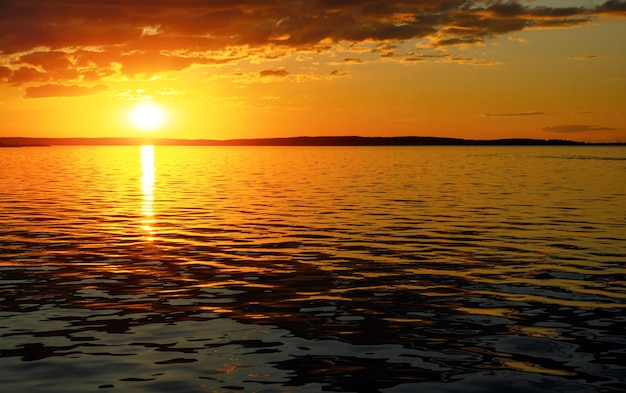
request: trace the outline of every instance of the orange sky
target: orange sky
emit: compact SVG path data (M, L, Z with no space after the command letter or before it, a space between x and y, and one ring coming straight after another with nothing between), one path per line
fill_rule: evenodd
M151 134L160 138L219 139L330 135L393 136L435 136L487 139L519 137L589 141L626 141L626 0L563 0L507 1L487 0L363 0L316 0L303 2L236 0L110 0L99 2L88 0L5 0L0 3L0 136L63 137L132 137L142 134L129 120L129 111L139 101L152 100L166 111L166 122Z

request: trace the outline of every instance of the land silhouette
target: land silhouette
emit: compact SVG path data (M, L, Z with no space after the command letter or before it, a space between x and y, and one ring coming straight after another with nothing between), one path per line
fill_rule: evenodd
M208 139L181 139L159 138L53 138L19 137L0 137L0 147L44 146L65 145L95 145L112 146L135 145L192 146L530 146L553 145L622 145L626 143L593 143L556 139L545 140L541 139L517 138L486 140L478 140L455 138L415 136L387 137L334 136L303 136L299 137L218 140Z

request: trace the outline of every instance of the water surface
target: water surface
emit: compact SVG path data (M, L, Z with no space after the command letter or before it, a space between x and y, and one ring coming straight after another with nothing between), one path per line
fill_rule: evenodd
M501 392L614 392L626 390L626 182L626 149L614 147L66 147L1 149L0 156L0 385L3 391L54 392L118 391L149 392Z

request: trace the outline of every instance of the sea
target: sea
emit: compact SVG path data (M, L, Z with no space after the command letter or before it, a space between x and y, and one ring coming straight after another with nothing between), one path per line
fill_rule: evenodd
M362 147L54 146L0 149L0 391L37 393L104 392L365 392L402 393L417 392L626 392L626 148L617 146L444 146Z

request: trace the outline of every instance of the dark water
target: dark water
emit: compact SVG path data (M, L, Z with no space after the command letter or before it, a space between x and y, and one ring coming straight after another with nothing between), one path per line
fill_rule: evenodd
M322 392L618 392L626 389L626 149L614 147L440 147L364 148L55 147L0 149L0 392Z

